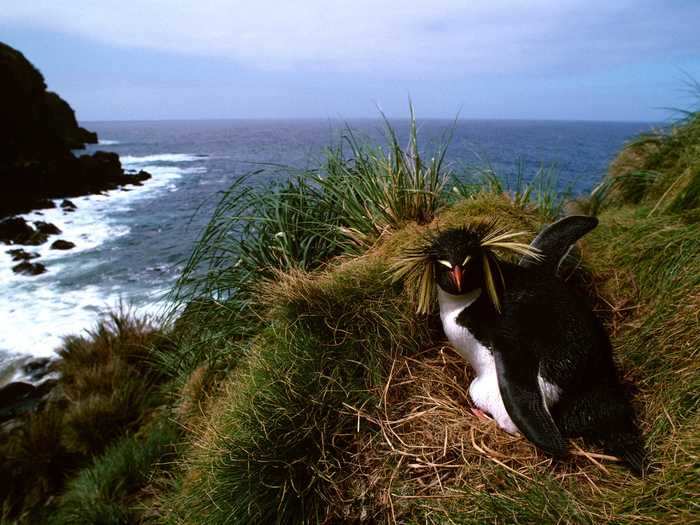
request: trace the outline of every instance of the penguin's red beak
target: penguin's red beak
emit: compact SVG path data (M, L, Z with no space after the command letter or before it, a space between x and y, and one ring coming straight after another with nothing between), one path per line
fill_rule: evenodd
M450 272L453 281L456 287L458 292L461 292L462 284L462 269L460 265L455 265Z

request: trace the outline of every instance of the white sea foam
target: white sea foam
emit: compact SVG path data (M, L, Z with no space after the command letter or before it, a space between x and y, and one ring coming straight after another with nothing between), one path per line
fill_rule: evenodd
M42 357L51 356L60 347L63 337L70 335L81 335L94 326L104 312L116 310L123 297L118 287L107 289L96 286L90 286L68 291L60 290L50 282L40 286L33 286L31 290L21 284L15 288L17 292L16 300L0 301L0 319L3 319L3 329L0 338L0 348L14 353L29 354ZM162 296L159 292L152 295L153 302L132 310L137 314L141 315L145 314L156 315L163 311Z
M177 163L190 162L194 162L203 160L204 156L190 154L174 153L166 153L162 154L158 154L142 156L136 156L126 155L120 157L122 164L128 167L128 165L142 165L157 162Z
M64 275L77 278L105 261L96 258L80 259L77 265L74 255L94 250L108 240L129 234L130 228L114 215L126 211L138 200L153 198L163 191L176 191L176 180L187 174L194 175L207 171L204 167L187 167L148 165L144 159L154 162L167 159L172 162L187 162L201 158L183 154L171 154L142 157L123 157L122 161L126 168L137 163L153 176L141 186L128 186L129 191L115 190L105 195L94 195L72 198L77 207L76 211L67 214L60 207L36 211L22 216L29 222L44 221L55 224L62 232L40 246L22 246L27 251L40 253L38 261L46 265L47 273L33 277L14 274L10 268L16 264L6 252L12 246L0 246L0 351L46 356L52 355L65 335L77 334L92 327L103 312L113 308L123 299L129 300L118 287L107 288L93 285L67 290L61 288L56 277ZM161 300L163 294L161 289L145 301L139 297L139 312L158 313L163 307ZM51 243L59 238L75 243L75 247L69 251L50 250Z
M119 141L115 140L107 140L99 139L98 142L99 145L116 145L120 143Z

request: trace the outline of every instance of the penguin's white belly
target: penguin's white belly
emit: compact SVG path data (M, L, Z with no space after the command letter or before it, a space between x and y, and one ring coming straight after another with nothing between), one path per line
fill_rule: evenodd
M482 291L478 289L461 296L454 296L439 290L440 315L444 331L449 341L462 356L469 361L476 374L476 378L472 382L469 389L470 396L477 407L483 411L489 413L500 427L510 433L518 432L517 426L513 422L507 412L503 403L499 388L495 360L491 352L484 346L465 328L457 324L456 320L460 312L474 302Z

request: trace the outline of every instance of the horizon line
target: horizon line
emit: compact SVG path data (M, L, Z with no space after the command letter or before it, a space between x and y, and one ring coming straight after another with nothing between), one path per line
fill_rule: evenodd
M363 120L372 121L380 121L384 120L381 116L373 117L362 116L350 117L339 117L218 117L154 118L112 119L78 119L79 124L100 123L125 123L148 122L192 122L215 121L338 121L342 122ZM468 117L464 118L438 117L416 117L416 121L447 121L451 122L482 121L540 122L598 123L659 124L669 125L676 121L671 118L664 120L637 120L615 119L610 120L565 118L532 118L510 117ZM393 121L410 120L410 117L399 117L389 116L388 120Z

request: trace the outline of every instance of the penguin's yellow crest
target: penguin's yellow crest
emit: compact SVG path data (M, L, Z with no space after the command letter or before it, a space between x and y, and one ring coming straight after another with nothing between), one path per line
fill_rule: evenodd
M483 286L496 310L500 313L501 305L496 278L500 281L502 289L506 285L499 263L502 257L508 255L517 255L529 257L540 261L542 257L539 250L514 239L528 233L523 231L510 231L500 226L494 221L478 223L441 232L431 232L425 236L419 245L409 249L394 261L389 270L392 283L403 282L416 304L418 314L427 314L431 311L436 293L435 264L444 264L443 252L451 248L442 245L451 243L453 247L456 239L475 253L480 255L484 279ZM464 264L471 260L476 261L471 254L464 258Z

